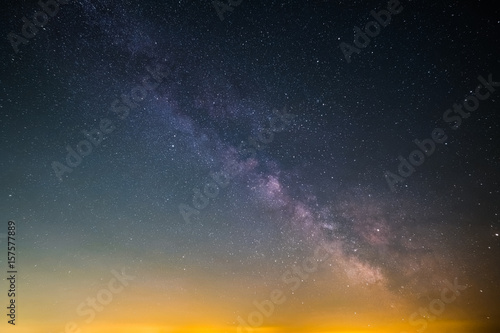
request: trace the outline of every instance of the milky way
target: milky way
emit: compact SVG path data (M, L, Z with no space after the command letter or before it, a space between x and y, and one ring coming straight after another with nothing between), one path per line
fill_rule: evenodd
M0 133L1 137L0 237L7 235L8 221L16 221L18 267L15 327L4 314L1 332L105 332L500 332L498 255L500 250L499 127L500 61L498 57L499 10L482 2L348 1L186 1L41 0L7 3L1 15ZM0 260L2 304L9 304L7 264ZM0 238L2 260L7 257L6 238Z

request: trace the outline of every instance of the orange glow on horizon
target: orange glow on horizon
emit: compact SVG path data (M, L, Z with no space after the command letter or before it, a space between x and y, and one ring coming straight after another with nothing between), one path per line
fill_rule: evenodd
M329 327L302 327L270 326L254 328L252 330L240 329L234 326L211 326L189 325L181 327L177 327L162 325L148 325L144 324L130 325L107 323L96 323L96 324L78 328L74 331L69 330L66 332L62 329L55 330L47 325L42 325L36 324L19 326L16 330L20 333L37 333L41 332L66 333L280 333L291 332L298 333L302 332L307 333L407 333L412 333L416 331L415 329L406 324L390 325L382 325L379 327L370 327L362 328L355 325L338 327L338 325L332 325ZM482 325L477 322L451 321L443 321L433 323L426 329L426 333L441 333L447 331L452 331L458 333L467 333L478 332Z

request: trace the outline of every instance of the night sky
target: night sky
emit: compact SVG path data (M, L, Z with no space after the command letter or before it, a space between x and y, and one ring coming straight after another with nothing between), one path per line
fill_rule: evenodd
M500 54L500 9L484 1L372 1L142 0L61 0L6 1L0 13L0 284L1 332L32 333L259 333L263 332L318 333L496 333L500 332ZM8 322L7 222L16 222L16 326Z

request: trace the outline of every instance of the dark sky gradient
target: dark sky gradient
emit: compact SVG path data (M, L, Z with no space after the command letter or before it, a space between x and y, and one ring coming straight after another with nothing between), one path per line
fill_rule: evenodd
M439 296L446 280L468 286L424 331L429 332L499 332L500 176L500 86L455 130L443 120L443 113L473 93L481 76L500 83L500 10L486 1L400 1L404 9L348 63L339 47L341 42L353 44L353 28L373 20L369 11L387 9L386 1L243 1L221 21L210 1L153 1L73 0L67 4L16 54L6 36L11 32L21 34L22 16L30 18L39 7L36 1L7 1L0 14L0 95L0 233L6 233L8 220L17 221L19 268L19 319L15 328L1 320L1 332L64 332L65 322L76 321L82 333L119 332L237 332L239 315L246 320L255 307L253 301L268 299L273 288L290 289L281 276L295 264L311 257L320 243L332 253L328 263L319 263L318 269L272 313L254 332L416 332L421 325L409 325L410 315ZM74 311L81 302L98 291L123 266L137 278L88 324ZM448 138L393 192L383 175L388 171L397 174L400 154L405 158L418 147L412 141L429 139L434 128L442 128ZM69 144L74 150L86 132L98 128L101 119L109 119L116 128L60 182L51 165L56 161L64 164ZM229 183L186 225L178 205L193 205L193 188L202 190L213 172L225 171L231 166L237 169ZM128 94L158 65L165 77L122 121L111 109L112 102ZM285 126L253 157L238 153L238 147L270 126L274 111L291 113ZM0 250L0 269L6 272L5 249ZM9 302L2 290L1 304ZM7 291L5 279L0 286Z

